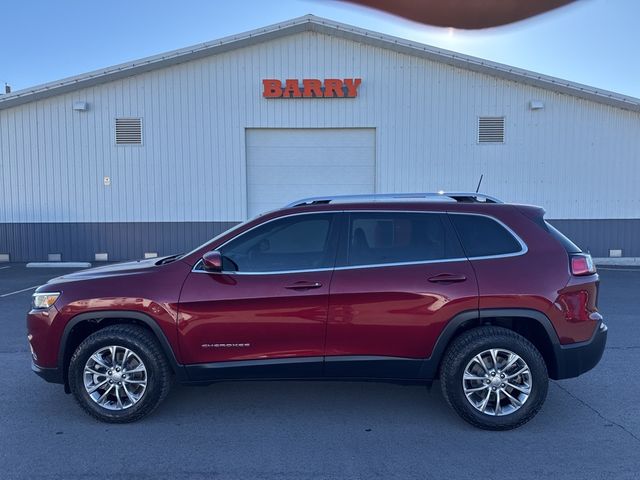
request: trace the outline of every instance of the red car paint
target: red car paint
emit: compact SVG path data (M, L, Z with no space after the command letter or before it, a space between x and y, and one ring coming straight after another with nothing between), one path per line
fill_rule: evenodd
M413 358L425 358L430 356L435 343L448 320L461 311L478 309L477 285L474 272L469 262L445 262L441 263L406 266L394 266L335 271L331 287L330 314L327 326L326 355L374 355ZM467 281L451 283L433 283L428 279L443 273L465 276Z
M319 204L283 209L256 218L170 263L163 264L154 259L100 267L60 277L39 288L38 292L62 292L55 305L48 310L32 310L26 319L37 368L64 371L68 350L63 354L77 315L101 320L105 311L142 313L155 322L178 366L209 364L217 362L368 356L410 359L429 359L439 341L443 342L443 332L457 314L498 309L526 309L541 313L549 319L555 337L549 340L562 346L592 339L601 319L595 304L598 274L576 277L570 274L568 252L545 231L533 217L543 217L540 209L503 204L426 202ZM361 210L378 211L473 213L495 218L517 234L527 246L526 253L513 256L409 265L350 268L276 274L238 274L212 273L192 270L204 254L219 247L231 239L269 220L303 212L340 212Z
M274 275L213 275L198 273L190 273L185 281L181 299L178 327L183 362L188 364L220 361L293 357L314 357L323 355L331 278L331 271ZM287 289L288 285L293 287L298 282L319 282L321 287L307 290ZM201 347L205 344L221 344L248 343L249 347L233 348Z
M155 320L178 357L179 344L176 323L180 291L185 278L191 270L190 266L182 262L175 262L159 267L155 266L157 258L100 267L78 272L55 279L56 291L60 291L61 295L54 306L47 311L32 310L27 317L27 328L32 337L31 344L38 357L37 365L48 368L57 365L60 344L65 326L79 314L109 310L124 310L145 313ZM39 288L40 291L51 289L51 283Z

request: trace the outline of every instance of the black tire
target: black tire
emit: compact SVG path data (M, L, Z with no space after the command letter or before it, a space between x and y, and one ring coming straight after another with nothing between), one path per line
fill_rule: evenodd
M111 423L127 423L136 421L151 413L164 399L168 393L171 383L171 370L162 350L154 336L144 328L133 325L113 325L102 329L88 336L76 349L70 361L68 372L68 378L70 389L79 405L90 415L101 421ZM84 367L90 357L99 350L110 345L116 345L130 349L136 355L141 359L146 369L147 381L146 388L138 401L127 408L119 410L110 410L100 405L89 396L84 384Z
M538 350L527 339L512 331L501 327L486 326L475 328L463 333L452 342L444 355L440 370L441 388L446 401L465 421L481 429L494 430L507 430L521 426L533 418L541 408L546 398L548 387L548 374L545 362ZM502 416L496 416L481 412L472 405L465 395L463 384L464 370L472 359L482 352L495 348L509 350L522 358L528 366L531 373L531 392L523 405L513 412Z

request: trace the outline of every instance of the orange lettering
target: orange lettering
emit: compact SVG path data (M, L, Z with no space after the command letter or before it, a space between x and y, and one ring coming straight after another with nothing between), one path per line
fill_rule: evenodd
M353 98L358 96L358 89L362 82L362 78L348 78L344 79L325 79L323 83L320 79L302 79L300 84L300 80L296 79L286 79L284 82L277 79L263 79L263 97L268 98L341 98Z
M346 86L347 90L347 97L356 97L357 95L357 90L362 81L359 77L354 79L344 79L344 85Z
M302 96L301 92L299 88L298 80L294 79L287 79L285 83L285 87L282 96L285 97L293 97L297 98Z
M342 80L338 79L325 79L324 83L325 85L324 97L344 97L344 92L342 88Z
M274 98L281 97L283 93L281 81L276 79L265 79L262 81L263 85L263 97L268 98Z
M306 98L319 97L323 97L322 84L320 80L314 79L303 79L304 97Z

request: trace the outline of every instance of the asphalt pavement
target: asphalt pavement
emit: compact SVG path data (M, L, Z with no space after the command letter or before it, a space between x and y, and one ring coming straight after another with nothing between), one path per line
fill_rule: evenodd
M425 387L366 383L334 382L231 382L202 387L176 386L156 412L138 423L123 425L102 424L85 415L60 385L47 384L30 371L30 357L26 341L25 320L33 287L67 270L29 269L17 264L0 264L0 479L28 478L249 479L487 479L640 479L640 317L640 268L601 268L600 308L609 327L609 340L602 362L593 370L576 379L552 382L546 404L536 418L514 432L487 432L470 427L448 408L436 383L430 392Z

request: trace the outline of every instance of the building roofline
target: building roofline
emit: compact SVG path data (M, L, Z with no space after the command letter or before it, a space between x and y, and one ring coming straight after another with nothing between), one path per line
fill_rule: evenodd
M70 77L17 91L0 96L0 110L135 75L141 73L174 65L306 31L311 31L332 35L375 46L477 72L604 104L623 109L640 112L640 99L558 78L423 44L345 24L312 15L306 15L297 18L265 27L211 41Z

